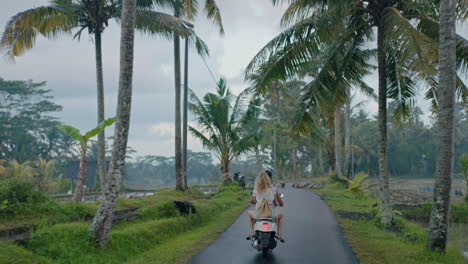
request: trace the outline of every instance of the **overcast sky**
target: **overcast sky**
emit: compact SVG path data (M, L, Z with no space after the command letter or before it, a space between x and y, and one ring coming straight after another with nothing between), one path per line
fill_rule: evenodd
M84 33L80 42L72 40L71 36L64 36L55 41L39 37L34 48L21 57L17 58L14 64L0 61L0 77L9 80L18 80L31 79L35 81L47 81L47 88L51 89L57 103L63 106L63 111L56 115L65 123L86 130L95 127L97 118L94 46L90 37ZM174 113L173 50L171 41L138 33L136 38L135 49L134 88L129 145L137 150L137 155L174 155ZM197 34L209 45L211 56L207 61L216 79L222 76L226 77L230 87L237 93L246 87L243 78L243 70L255 53L281 30L279 22L285 7L273 7L270 0L218 0L226 33L224 37L220 37L216 27L201 16L195 22ZM116 107L119 65L119 41L120 27L112 22L103 34L103 51L106 117L114 116ZM199 95L214 90L215 84L203 62L193 51L190 56L190 65L189 86ZM1 2L0 17L1 32L11 16L23 10L47 4L49 0L9 0ZM196 152L203 149L200 143L190 136L188 146ZM367 78L369 85L376 88L377 78L373 75ZM375 113L376 105L373 101L366 105L368 111ZM111 135L114 129L107 129L107 135Z

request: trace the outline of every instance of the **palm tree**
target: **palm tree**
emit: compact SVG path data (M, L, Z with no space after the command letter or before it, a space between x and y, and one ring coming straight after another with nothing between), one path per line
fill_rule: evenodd
M342 138L343 140L342 133L342 115L341 106L336 106L334 114L334 135L335 157L335 169L337 174L339 178L343 177L343 171L342 167L343 163L343 157Z
M97 135L101 132L107 127L113 124L115 120L114 118L110 118L100 123L97 127L89 131L82 135L78 129L74 127L67 125L61 125L58 127L62 130L70 137L74 140L79 142L80 146L80 160L79 171L77 177L77 181L73 198L74 202L80 202L83 198L87 167L87 160L86 155L88 147L88 143L91 138Z
M175 88L175 158L176 162L175 166L176 174L176 190L183 190L187 187L186 170L187 140L187 123L188 77L188 50L189 38L186 37L185 59L184 94L183 109L184 113L183 130L183 138L181 136L181 80L180 53L180 34L174 33L173 37L174 45L174 66ZM161 7L170 8L173 12L175 17L182 18L193 19L198 12L199 4L198 0L162 0L155 3ZM222 35L224 31L219 9L215 0L205 0L203 9L206 13L207 18L212 20L218 27ZM196 38L196 43L199 54L203 56L208 54L206 46L200 39ZM187 26L193 28L192 24L186 23ZM182 139L183 139L183 148L182 145Z
M439 126L438 141L437 176L436 177L434 197L429 226L429 234L427 244L428 248L434 251L445 251L448 231L450 211L450 194L453 169L454 137L454 112L456 83L457 79L456 44L456 0L447 0L445 1L440 1L439 53L439 78L438 97L439 101L438 116L438 128Z
M256 134L246 132L258 115L259 111L258 103L258 99L252 99L246 108L245 103L248 96L248 90L245 90L236 97L231 92L227 86L225 80L222 78L218 81L216 93L207 93L201 101L191 90L189 108L195 114L197 123L201 128L199 129L189 126L190 132L196 137L201 140L202 144L210 150L214 151L221 163L221 168L223 175L224 182L230 181L229 171L231 162L233 159L250 150L255 146L255 138Z
M79 40L83 31L87 30L89 34L94 36L97 83L98 124L104 121L105 117L104 108L104 94L102 52L102 35L110 20L120 21L120 12L123 0L51 0L49 6L42 6L21 12L11 18L0 41L0 51L3 50L9 59L23 55L25 51L34 47L36 37L40 34L49 39L54 39L62 34L69 35L74 29L78 29L73 38ZM188 33L180 20L162 13L148 10L161 0L137 0L137 25L139 29L167 36L173 32L185 35ZM101 190L105 188L105 134L104 129L98 136L98 172Z
M88 230L96 235L96 242L98 246L105 247L112 224L113 214L119 194L123 173L125 161L129 131L132 94L134 50L135 25L136 19L136 0L123 0L122 13L121 17L122 21L120 52L120 73L117 110L115 130L115 137L109 173L109 181L107 189Z
M351 98L349 97L345 104L345 120L344 124L345 130L345 139L344 150L345 156L344 160L345 164L344 170L345 176L346 178L351 179L352 162L351 161Z
M418 80L427 81L431 86L432 95L437 84L433 75L437 72L434 65L438 58L436 34L431 34L438 24L434 19L438 13L435 1L376 0L378 1L352 0L305 1L301 0L273 0L274 5L280 2L288 2L289 6L283 17L283 25L292 25L271 41L257 54L248 67L247 75L260 69L261 73L252 83L260 91L265 90L272 80L298 74L304 74L310 63L321 51L324 45L330 46L323 58L323 65L313 81L305 89L301 111L303 120L307 120L310 111L327 102L331 96L346 95L347 87L365 85L362 80L362 74L356 64L362 55L362 46L371 42L373 36L377 33L377 54L379 81L379 112L379 136L380 218L383 224L393 223L393 215L390 203L389 179L387 157L387 96L396 100L400 104L393 116L397 117L408 114L414 102L411 98L414 94L415 84ZM464 39L457 35L459 51L462 56L458 64L459 69L467 69L468 48ZM466 88L458 78L459 94L466 94ZM466 19L465 9L460 8L460 18ZM337 97L343 102L346 96Z

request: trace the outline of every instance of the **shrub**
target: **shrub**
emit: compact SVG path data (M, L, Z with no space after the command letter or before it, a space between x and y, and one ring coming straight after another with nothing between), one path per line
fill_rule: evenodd
M52 200L49 196L35 189L32 183L27 181L15 179L11 179L9 180L0 182L0 217L3 217L11 215L39 212L49 212L57 208L57 203Z
M331 182L335 183L339 183L344 185L347 189L348 185L348 183L344 178L340 178L336 172L334 171L333 171L329 173L329 177Z
M48 192L51 194L62 194L67 193L67 192L70 188L71 184L71 180L69 179L64 178L60 177L58 177L51 180L50 181L48 187Z
M329 177L332 182L338 182L339 180L338 174L334 171L333 171L329 173Z
M348 186L347 190L348 190L355 194L362 194L363 192L362 188L363 186L363 182L368 176L367 174L363 172L359 172L354 178L354 179L351 180L343 177L342 180L346 181Z

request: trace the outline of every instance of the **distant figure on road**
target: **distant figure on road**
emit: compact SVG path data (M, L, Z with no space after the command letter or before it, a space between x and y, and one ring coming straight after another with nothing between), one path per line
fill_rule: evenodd
M255 181L255 187L250 200L250 203L256 205L255 211L248 211L249 236L247 237L252 237L254 234L254 225L258 217L272 217L276 220L278 227L277 237L282 240L284 239L282 235L282 228L284 220L284 215L275 208L277 206L283 206L284 203L277 190L272 186L271 179L267 172L261 172L257 177Z
M244 189L245 189L245 185L246 185L245 181L245 177L242 175L241 177L240 175L239 181L239 185Z
M236 172L235 174L234 172L233 179L235 182L239 182L239 177L240 173L238 172Z

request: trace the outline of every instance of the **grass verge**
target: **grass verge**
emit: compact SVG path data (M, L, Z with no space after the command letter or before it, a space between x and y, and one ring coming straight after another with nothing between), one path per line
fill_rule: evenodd
M128 201L123 201L127 207L134 206L141 207L136 213L140 216L135 220L120 223L113 226L107 247L103 250L95 248L93 236L87 232L89 222L78 222L58 224L51 226L46 226L35 232L23 247L7 243L2 243L0 249L0 255L6 258L0 258L0 263L17 263L9 261L14 255L18 259L25 259L25 263L122 263L138 261L142 263L183 263L209 243L225 228L234 221L247 204L248 192L242 190L237 186L233 184L228 186L223 186L220 192L209 199L204 199L201 193L185 193L173 191L165 191L150 197ZM172 200L187 200L195 206L197 213L188 215L180 215L173 206ZM16 252L12 254L7 252Z
M325 186L318 190L313 190L324 198L335 213L344 233L346 239L356 254L361 263L384 264L384 263L427 264L443 263L452 264L461 264L466 262L459 248L451 246L447 247L447 253L444 255L437 253L431 252L425 249L425 244L427 237L427 230L421 225L398 216L396 216L396 228L390 230L380 225L374 216L377 214L376 199L366 194L355 195L350 192L346 191L342 185L338 183L334 183Z

